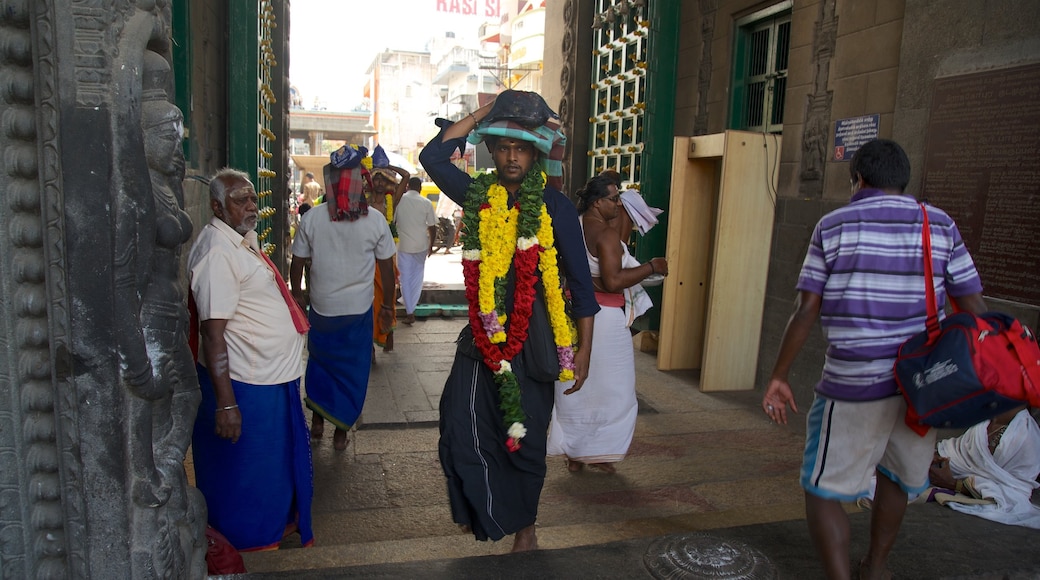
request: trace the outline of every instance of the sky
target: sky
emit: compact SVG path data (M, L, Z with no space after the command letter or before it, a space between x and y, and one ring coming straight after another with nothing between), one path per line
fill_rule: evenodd
M387 49L423 51L434 36L442 37L445 31L454 31L458 37L476 38L478 28L485 20L482 12L490 2L494 6L499 0L290 0L290 81L302 94L304 108L312 109L316 96L329 111L348 111L362 101L365 74L377 54ZM465 13L478 12L480 16Z

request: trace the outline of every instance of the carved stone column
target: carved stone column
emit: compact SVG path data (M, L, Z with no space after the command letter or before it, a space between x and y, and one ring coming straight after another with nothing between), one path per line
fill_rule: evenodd
M589 87L592 81L591 68L592 34L591 29L593 20L592 3L575 0L565 0L563 6L563 37L559 47L564 59L559 79L561 92L559 111L564 131L568 138L568 145L563 162L565 170L564 191L569 194L584 183L588 165L589 131L588 119L590 114Z
M194 578L205 576L205 508L200 495L187 485L183 464L199 391L187 344L186 315L176 258L192 227L181 209L180 113L169 101L170 9L167 0L11 0L0 15L0 199L0 452L0 576L7 578Z
M699 5L701 20L701 46L700 63L698 69L697 94L697 111L693 131L693 135L703 135L708 133L709 121L708 107L709 91L711 83L713 62L711 48L714 41L715 22L718 9L718 0L700 0Z
M829 80L830 62L834 52L837 33L837 17L835 11L835 0L824 0L820 5L820 10L814 33L813 54L814 75L813 80L813 91L806 97L801 157L799 194L816 199L822 198L829 139L832 92L827 89Z

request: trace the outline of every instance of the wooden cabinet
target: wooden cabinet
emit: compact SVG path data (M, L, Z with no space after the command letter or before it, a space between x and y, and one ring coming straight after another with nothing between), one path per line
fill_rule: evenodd
M657 363L660 370L700 369L701 391L749 390L754 386L772 234L781 139L778 135L728 130L720 134L675 138L669 207L666 255L671 273L664 281Z

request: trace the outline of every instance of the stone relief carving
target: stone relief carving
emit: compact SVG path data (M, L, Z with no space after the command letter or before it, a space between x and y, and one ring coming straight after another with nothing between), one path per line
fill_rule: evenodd
M806 98L802 144L799 192L803 195L813 197L823 197L823 181L826 165L832 95L827 89L829 78L830 62L836 41L837 21L835 10L835 0L826 0L820 4L820 10L814 34L813 59L814 63L813 91Z
M0 364L0 391L6 395L0 404L0 576L51 578L83 577L83 551L74 539L84 530L82 499L75 487L79 476L75 438L75 411L70 411L68 392L57 390L51 379L66 367L68 317L62 305L64 286L53 278L62 271L53 247L47 246L61 226L56 220L54 186L58 173L53 138L56 132L53 14L44 6L9 2L0 17L0 99L5 114L0 118L0 189L4 203L0 208L2 263L0 282L4 298L0 307L4 321L0 343L5 364ZM35 19L35 38L29 29Z
M161 499L167 501L157 523L156 549L164 568L181 577L190 566L185 556L192 554L196 542L204 533L205 514L198 508L204 501L194 488L188 488L183 462L190 441L193 421L201 397L188 341L188 314L180 277L180 252L192 235L192 223L183 208L184 157L182 153L183 117L179 109L169 102L166 87L170 86L170 66L163 57L153 51L145 51L142 99L141 125L154 209L154 244L147 269L147 284L141 302L141 323L157 397L153 400L143 397L133 398L131 405L135 410L129 435L139 446L146 466L149 456L157 474Z
M702 46L701 50L700 65L698 71L697 90L698 94L697 109L693 131L693 135L700 135L707 134L709 129L708 98L711 83L712 61L712 55L711 48L713 39L718 0L700 0Z
M186 310L179 277L179 255L192 230L183 208L183 159L180 152L180 112L168 100L170 66L160 52L169 51L170 10L167 0L42 0L8 4L0 15L0 105L6 113L0 117L0 253L0 356L7 360L0 368L0 521L0 577L79 578L123 576L137 578L200 578L205 576L205 501L187 482L183 461L200 395L187 342ZM112 223L90 224L119 249L111 255L96 255L98 274L112 273L107 296L75 296L82 286L71 284L69 245L84 241L68 239L69 185L80 179L61 167L73 150L113 167L111 189L90 192L89 203L111 204ZM114 344L82 344L82 329L75 339L71 319L84 311L80 303L108 299L118 310L114 320L79 319L76 326L115 325L98 334L115 336ZM104 492L123 496L126 505L87 509L86 494L96 504L98 484L84 472L130 476L122 492L106 482ZM110 119L109 132L84 134L82 143L66 138L61 127L82 117ZM90 365L122 362L117 381L99 384ZM105 466L84 464L84 445L102 443ZM124 402L105 409L107 424L97 425L98 412L85 407L99 400ZM62 87L63 72L73 78Z
M574 24L576 8L574 0L566 0L563 7L564 25L564 33L561 45L561 54L564 56L560 75L561 98L558 112L563 127L572 127L572 114L573 108L571 103L573 86L573 78L572 69L573 65L575 37Z

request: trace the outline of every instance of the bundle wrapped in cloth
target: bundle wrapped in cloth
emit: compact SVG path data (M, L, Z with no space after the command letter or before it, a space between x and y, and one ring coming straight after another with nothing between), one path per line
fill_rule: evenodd
M468 137L468 142L475 144L481 143L488 137L507 137L531 142L539 152L543 153L542 161L543 169L547 176L548 185L558 190L562 189L562 161L566 144L566 137L561 129L560 118L537 93L522 91L508 90L498 95L491 110Z

